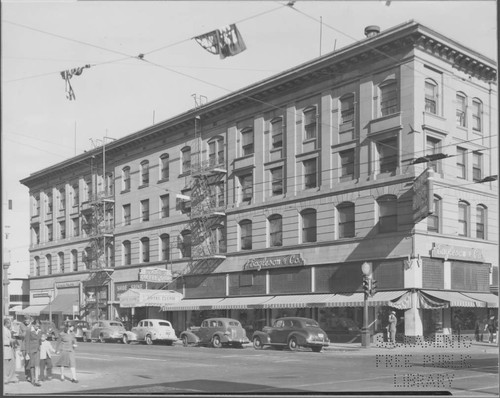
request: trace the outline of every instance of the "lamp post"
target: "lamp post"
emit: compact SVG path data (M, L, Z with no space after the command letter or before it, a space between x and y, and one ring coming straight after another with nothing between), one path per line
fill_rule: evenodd
M363 275L363 288L364 292L363 313L363 325L361 333L361 343L362 347L366 348L370 348L370 333L368 323L368 302L367 302L369 295L370 285L372 277L372 265L368 262L364 262L361 267Z

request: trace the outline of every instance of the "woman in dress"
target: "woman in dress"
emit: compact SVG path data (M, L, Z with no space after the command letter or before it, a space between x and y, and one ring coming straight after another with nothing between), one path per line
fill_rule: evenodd
M65 366L70 368L72 377L71 382L78 383L76 376L76 365L75 354L74 350L77 346L76 342L76 338L73 332L74 326L65 324L63 331L59 336L56 348L56 354L60 354L60 358L56 361L55 366L59 366L61 371L61 381L65 381L64 370Z

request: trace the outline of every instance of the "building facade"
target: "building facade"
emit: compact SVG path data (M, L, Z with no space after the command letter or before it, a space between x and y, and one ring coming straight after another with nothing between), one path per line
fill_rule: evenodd
M375 27L367 28L367 38L115 141L102 139L102 146L33 174L21 181L31 191L30 312L46 316L50 300L52 317L119 318L131 324L147 316L170 319L178 331L199 323L208 315L224 315L240 319L249 332L280 316L301 315L317 319L333 340L355 338L362 321L363 295L362 263L370 263L377 291L369 300L371 333L383 331L390 310L397 310L400 334L417 336L473 329L474 322L487 316L498 307L498 297L490 293L493 271L498 269L497 103L496 62L414 21L381 32ZM182 293L183 301L166 304L124 304L119 297L130 289L143 289L154 294L170 289ZM144 270L167 270L171 278L145 279L139 275Z

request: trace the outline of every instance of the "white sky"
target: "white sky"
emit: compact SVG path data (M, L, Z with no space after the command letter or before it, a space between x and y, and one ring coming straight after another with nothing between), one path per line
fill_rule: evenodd
M413 19L495 60L497 56L497 10L495 1L413 1L393 0L388 7L385 1L296 1L293 9L284 5L287 1L200 1L25 1L2 1L2 201L13 200L17 219L24 231L17 234L14 245L21 255L28 257L29 235L29 191L18 181L36 171L71 157L93 147L89 139L101 139L106 135L119 138L142 129L156 122L167 119L194 107L192 94L205 95L209 101L319 56L321 31L322 55L364 38L364 26L378 25L384 30ZM204 50L191 38L235 22L247 46L247 50L235 56L222 60ZM87 64L95 65L70 80L77 99L71 102L65 98L64 81L58 72ZM146 54L145 59L165 67L153 66L134 57L142 53ZM17 262L23 267L21 274L28 273L28 263L23 259ZM324 24L320 30L320 17Z

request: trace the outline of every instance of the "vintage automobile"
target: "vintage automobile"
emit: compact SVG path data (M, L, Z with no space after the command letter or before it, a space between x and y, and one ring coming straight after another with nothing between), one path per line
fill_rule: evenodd
M73 331L77 340L81 340L85 341L85 334L90 328L89 323L85 321L79 320L68 320L64 322L64 326L68 325L69 327L70 325L74 326L74 330Z
M184 346L186 347L192 344L197 345L210 345L216 348L220 348L225 345L235 347L240 347L244 344L249 343L245 330L238 320L227 318L211 318L203 321L200 327L192 327L187 330L182 332L180 336Z
M84 342L89 341L93 342L98 341L102 343L109 341L114 341L118 342L123 340L123 336L126 331L122 323L118 321L106 320L100 320L93 324L90 330L88 330L84 333L82 338Z
M171 346L177 339L174 329L169 321L160 319L143 319L130 331L126 331L123 335L122 341L126 344L135 341L142 341L149 345L153 344L155 342L163 342Z
M262 331L255 331L252 337L253 345L255 349L262 349L265 345L269 345L277 347L284 347L288 346L289 350L296 351L301 347L309 347L315 352L321 352L321 350L329 345L329 340L326 333L320 328L318 323L312 319L300 317L287 317L277 319L272 326L265 326Z

